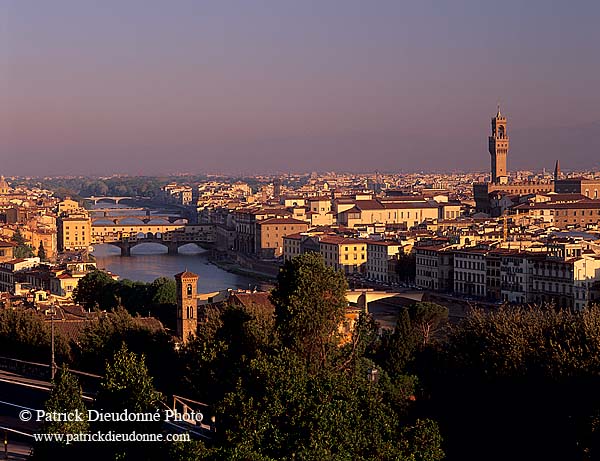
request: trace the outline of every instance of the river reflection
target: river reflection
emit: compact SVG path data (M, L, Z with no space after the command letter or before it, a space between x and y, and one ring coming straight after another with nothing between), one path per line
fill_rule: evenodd
M95 245L93 253L99 267L112 272L123 278L137 281L150 282L161 276L173 277L174 274L187 270L199 274L198 292L203 293L233 288L252 289L256 287L261 288L261 284L257 280L240 275L230 273L208 262L206 251L192 244L181 247L178 255L168 255L166 247L161 245L148 243L138 245L132 249L132 257L121 257L119 248L107 244Z

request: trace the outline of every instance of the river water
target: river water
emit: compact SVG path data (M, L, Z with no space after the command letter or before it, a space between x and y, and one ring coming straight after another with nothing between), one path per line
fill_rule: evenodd
M208 260L206 251L192 244L181 247L178 255L167 255L167 248L161 245L149 243L139 245L132 248L131 257L121 257L119 248L108 244L94 245L93 253L99 268L105 269L120 276L120 278L146 282L150 282L161 276L172 277L177 273L187 270L199 274L198 293L204 293L232 288L251 289L262 284L252 278L228 272L212 264ZM131 215L142 215L143 213L132 211L128 211L127 207L110 205L102 203L94 208L115 208L114 215L124 214Z

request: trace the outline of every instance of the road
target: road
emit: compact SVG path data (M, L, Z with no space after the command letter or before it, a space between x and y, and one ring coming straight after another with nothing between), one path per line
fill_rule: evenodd
M16 432L0 430L3 443L6 434L8 441L8 447L9 459L16 460L26 460L32 448L32 439L23 434L31 434L40 428L36 422L22 422L18 416L20 411L26 408L39 409L43 408L45 402L48 397L47 383L22 377L8 372L0 371L0 427L10 429ZM4 455L4 450L0 454L0 460Z

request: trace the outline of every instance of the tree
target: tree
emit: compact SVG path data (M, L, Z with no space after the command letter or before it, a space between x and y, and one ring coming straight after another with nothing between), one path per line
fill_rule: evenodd
M149 287L149 293L151 302L153 305L170 304L176 304L176 283L174 279L166 277L159 277L152 282Z
M418 333L423 345L429 344L432 338L443 324L444 325L448 319L448 309L435 303L427 302L418 302L409 307L409 314L411 322Z
M246 377L251 362L261 354L270 351L276 341L273 315L271 311L253 305L245 306L231 305L223 308L208 309L205 313L206 322L200 322L197 336L184 347L182 356L188 392L193 392L193 398L210 403L219 402L227 392L234 391L240 377Z
M95 403L97 410L106 413L117 413L126 410L132 413L154 413L158 411L162 395L154 389L152 378L149 374L145 364L145 358L143 354L139 356L131 351L123 344L120 350L106 364L105 376L101 384ZM149 460L155 460L164 459L166 447L157 447L152 444L133 443L104 443L97 446L98 459ZM161 432L162 421L138 421L119 422L118 431L124 433L134 433L152 434ZM105 423L99 422L93 429L105 432L115 429L114 423Z
M34 256L34 251L32 247L28 244L21 232L20 228L17 228L13 235L11 239L13 242L17 244L16 248L14 250L14 254L15 258L29 258Z
M346 296L347 284L343 273L326 266L321 255L314 253L308 253L296 257L286 263L280 271L276 288L272 292L271 299L275 307L276 326L283 345L294 350L303 357L308 367L317 368L325 365L329 351L338 345L338 328L344 317L347 304Z
M38 256L42 262L47 260L47 257L43 242L41 240L39 245L37 257Z
M106 272L98 270L94 270L83 277L79 282L73 293L73 298L75 302L84 306L89 309L99 309L106 310L118 307L119 301L116 295L116 289L117 283Z
M100 407L107 409L127 409L133 412L141 412L152 411L156 409L161 396L154 388L151 377L145 364L145 355L139 356L128 350L124 343L120 350L116 352L112 360L106 363L106 371L97 400Z
M120 307L110 312L102 314L98 320L87 323L79 340L75 364L78 369L101 374L107 361L112 359L124 343L130 351L137 353L145 353L147 358L147 365L158 386L164 391L172 391L178 380L177 373L178 369L177 354L173 347L171 336L163 330L154 330L147 327L145 323L138 322L138 318L131 316L124 308Z
M42 362L46 362L50 355L50 329L37 312L31 310L15 309L0 309L0 351L4 351L2 355L8 355L17 358ZM66 360L70 354L69 346L62 336L58 335L55 338L56 353L59 360Z
M366 362L353 371L341 371L331 368L315 371L306 369L304 358L285 348L281 353L260 357L252 361L248 379L240 382L235 391L227 395L222 404L218 406L217 419L219 423L216 444L223 459L256 459L355 460L364 461L376 459L438 460L442 458L441 439L435 423L427 420L410 422L397 408L390 395L396 388L382 370L379 383L368 382L366 371L373 364ZM404 389L404 395L415 392L409 382L409 389Z
M422 365L421 380L432 400L429 405L437 416L446 439L448 452L452 459L480 459L478 453L493 445L496 450L486 459L556 459L583 460L597 459L600 455L599 439L597 426L600 404L597 391L600 381L600 307L590 307L581 312L529 306L498 308L490 312L475 310L460 323L449 327L446 340L431 347L432 353Z
M404 309L400 312L393 332L385 331L382 335L380 344L375 354L376 360L387 370L390 375L395 377L404 373L407 365L413 360L417 348L418 338L411 321L407 310Z
M65 368L60 368L57 373L53 382L53 386L50 396L46 402L45 407L46 414L70 414L76 416L70 421L45 421L42 425L41 433L56 434L78 434L87 432L89 427L86 408L81 397L81 387L76 377ZM83 452L83 445L68 445L66 441L60 442L38 442L34 447L34 460L69 459L79 459Z
M401 280L406 281L414 281L416 274L416 256L412 254L401 253L398 258L396 265L396 272Z
M347 306L344 275L325 267L320 255L306 254L293 259L282 268L271 298L275 306L274 340L262 342L260 347L253 347L254 343L239 344L251 338L264 338L270 335L251 335L240 341L253 322L242 312L232 311L225 315L213 338L219 340L212 350L198 347L213 364L220 363L209 359L224 350L235 351L230 357L243 357L243 351L250 351L246 360L222 362L230 365L230 370L242 372L227 377L226 385L230 389L216 406L218 427L215 437L215 459L247 459L362 460L383 459L438 460L443 456L439 432L434 421L414 419L408 410L413 404L417 381L414 377L399 375L392 378L366 355L375 339L376 326L367 314L362 314L356 323L351 341L342 346L338 342L337 332ZM379 368L379 380L375 383L367 377L373 368ZM268 323L261 331L269 331Z

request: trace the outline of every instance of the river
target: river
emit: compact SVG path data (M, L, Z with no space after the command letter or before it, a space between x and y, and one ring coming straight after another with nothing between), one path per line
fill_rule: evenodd
M206 251L192 244L181 247L178 255L167 255L167 248L161 245L148 243L150 244L141 244L133 248L131 257L121 257L119 248L108 244L94 245L93 255L96 259L99 268L105 269L116 274L121 278L137 281L150 282L161 276L172 277L177 273L187 270L199 274L198 289L199 294L231 288L252 289L256 286L260 288L262 284L255 279L241 275L230 273L209 262ZM111 205L102 203L94 208L114 208L114 215L124 214L131 215L141 215L145 213L129 211L127 207Z

